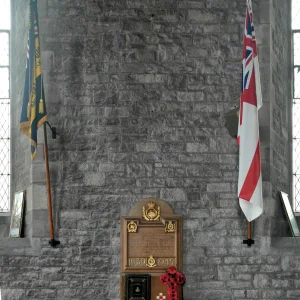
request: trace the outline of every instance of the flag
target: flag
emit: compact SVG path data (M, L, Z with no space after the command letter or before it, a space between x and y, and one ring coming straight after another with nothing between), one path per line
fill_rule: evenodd
M253 22L253 16L251 0L247 0L244 39L242 69L243 67L242 82L240 100L240 108L238 132L239 156L238 194L240 206L246 217L249 222L255 219L261 215L263 211L262 184L261 170L258 110L262 105L260 78L256 39Z
M21 111L20 126L21 131L31 139L31 158L34 159L36 155L37 143L37 130L43 123L47 121L47 117L43 84L42 73L41 57L38 22L37 0L30 0L30 14L29 27L28 40L26 52L27 55L26 60L26 69L25 78L24 93Z

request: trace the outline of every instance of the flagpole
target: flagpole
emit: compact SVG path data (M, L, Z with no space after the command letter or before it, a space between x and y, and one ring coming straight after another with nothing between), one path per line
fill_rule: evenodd
M252 230L251 226L251 222L248 222L248 239L251 239L252 237L252 231L251 228Z
M253 243L254 245L254 240L252 238L252 222L248 222L248 236L247 234L248 239L247 240L243 240L243 244L247 244L250 248Z
M44 128L44 153L45 157L46 177L47 186L48 202L48 210L50 230L50 239L49 244L53 247L54 247L59 244L60 244L60 241L54 239L53 219L52 214L52 210L51 191L50 179L49 168L48 149L47 139L46 122L43 124Z

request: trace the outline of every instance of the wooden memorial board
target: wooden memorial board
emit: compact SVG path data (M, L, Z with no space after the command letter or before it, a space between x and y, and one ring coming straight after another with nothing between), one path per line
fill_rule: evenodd
M178 271L182 272L182 216L174 215L172 209L165 201L155 198L147 198L137 203L127 216L121 216L121 300L126 299L125 294L125 275L132 274L147 274L151 275L151 298L143 300L156 300L160 294L167 296L167 287L160 283L159 277L166 272L167 268L174 265ZM180 300L182 294L180 289L179 294Z

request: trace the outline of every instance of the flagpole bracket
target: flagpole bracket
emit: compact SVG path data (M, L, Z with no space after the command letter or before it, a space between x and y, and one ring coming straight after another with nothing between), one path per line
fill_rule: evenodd
M252 244L254 244L254 240L250 238L251 239L243 240L243 244L247 244L249 248L250 247L251 247Z
M52 238L49 242L49 245L50 243L51 247L55 247L54 248L61 243L60 242L60 241L53 239Z
M57 131L56 132L56 127L52 127L47 120L46 123L49 127L52 132L52 139L56 139Z

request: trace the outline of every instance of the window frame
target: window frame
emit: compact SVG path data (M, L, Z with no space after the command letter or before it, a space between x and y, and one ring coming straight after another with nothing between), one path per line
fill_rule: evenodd
M9 209L10 210L3 212L5 211L0 211L0 217L3 216L3 217L10 216L11 214L12 199L11 178L11 160L12 156L11 151L11 28L9 29L1 29L0 27L0 33L7 33L8 35L8 65L4 66L5 65L0 65L0 68L4 68L8 69L9 79L9 83L8 98L0 98L0 100L7 100L9 103L9 112L10 116L9 121L9 146L10 144L9 151L9 175L8 173L9 178L8 182L9 188L9 193L8 191L9 197L8 201Z

